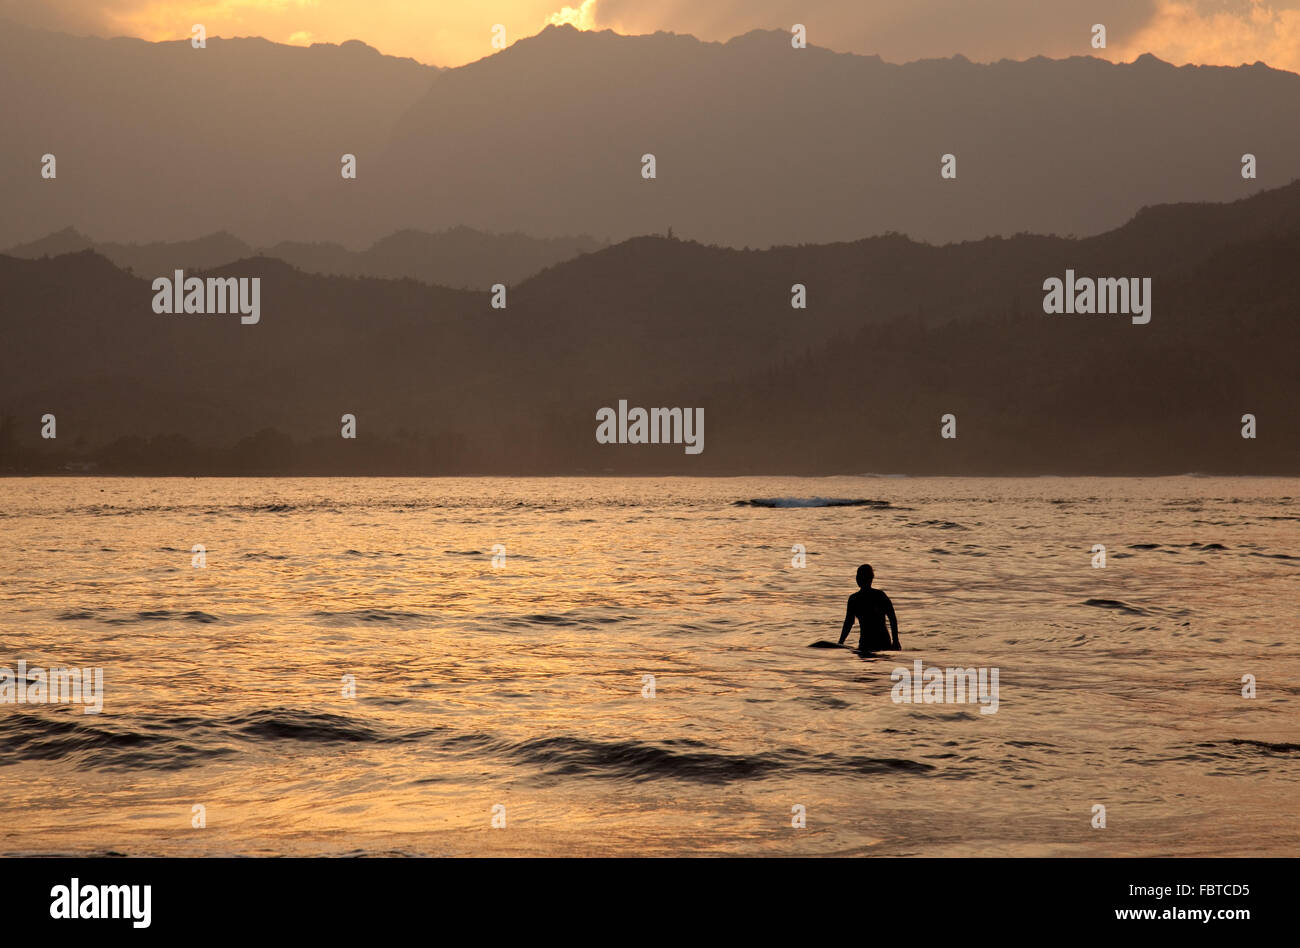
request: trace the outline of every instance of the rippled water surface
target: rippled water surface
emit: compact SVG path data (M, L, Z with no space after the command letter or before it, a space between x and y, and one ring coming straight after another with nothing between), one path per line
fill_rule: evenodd
M1300 577L1300 480L1185 478L1153 479L9 479L0 481L0 665L103 667L106 691L101 715L70 706L0 704L0 853L248 854L728 854L1295 855L1300 841L1300 647L1296 635ZM837 637L856 566L867 560L896 604L905 652L872 657L808 644ZM919 659L927 666L999 669L998 712L972 705L894 703L890 671ZM1106 545L1106 568L1092 568L1094 544ZM193 545L206 547L206 568L191 567ZM1257 698L1242 697L1243 675L1256 678ZM1091 826L1097 804L1106 807L1106 828ZM356 698L344 697L344 675L355 676ZM805 808L806 828L792 827L794 807ZM193 827L195 805L205 807L206 827ZM494 807L504 807L505 828L492 828Z

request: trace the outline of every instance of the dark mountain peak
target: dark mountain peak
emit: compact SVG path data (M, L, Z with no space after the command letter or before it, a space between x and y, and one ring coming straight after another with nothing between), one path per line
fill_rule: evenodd
M703 244L695 240L670 238L660 235L643 235L632 237L558 264L546 271L553 274L576 266L580 268L591 267L598 269L612 268L616 270L624 267L628 275L636 274L636 278L662 272L662 266L681 267L687 260L694 273L709 270L706 261L738 256L745 252L734 248ZM566 275L564 279L573 279Z
M538 59L572 55L576 51L591 52L595 51L604 52L631 48L646 49L690 46L699 47L706 45L692 35L661 31L650 34L620 34L611 29L597 30L580 30L569 24L549 24L538 33L521 38L510 45L503 53L511 55L504 59L501 54L486 57L478 62L513 59L522 56Z
M340 44L338 48L345 51L363 53L367 55L377 56L381 55L377 49L358 39L349 39ZM312 47L321 46L327 46L332 44L325 44L313 43Z
M40 257L23 259L15 256L0 256L11 265L38 274L47 275L57 281L73 285L95 286L100 288L109 283L133 278L109 259L93 249L84 249L50 256L46 259Z
M959 53L946 57L926 58L915 60L902 64L901 68L928 73L937 73L941 75L956 69L982 69L986 68L985 64L973 62L963 55ZM1040 57L1045 62L1049 63L1055 61ZM1004 63L1017 61L1003 60ZM878 62L880 57L874 57Z
M216 48L229 47L233 50L246 50L269 51L278 47L301 50L301 47L277 43L261 36L221 36L209 35L206 40L209 48ZM183 47L191 47L191 40L187 38L182 38L177 40L163 41L157 45L174 44Z
M271 278L282 278L290 275L300 277L307 275L298 268L278 258L265 256L250 256L211 268L201 272L225 276Z
M598 31L582 31L570 24L549 24L538 33L522 37L510 44L504 52L512 52L517 55L519 51L548 50L571 48L578 44L595 40L600 37L617 35L610 30Z
M335 55L350 63L372 66L377 65L382 61L393 63L409 64L424 70L443 71L446 67L423 63L411 57L404 57L387 54L359 39L349 39L339 44L316 42L306 48L316 54Z
M1152 67L1160 67L1173 68L1171 64L1160 59L1149 51L1138 56L1133 63L1134 66Z
M729 46L762 45L774 45L789 46L791 34L787 31L779 29L772 29L756 28L745 33L736 35L722 45Z
M1258 234L1280 236L1300 231L1300 179L1294 179L1287 184L1223 203L1198 201L1144 205L1122 226L1089 239L1102 240L1114 234L1126 232L1150 233L1153 228L1165 227L1173 231L1215 233L1219 238L1229 237L1237 239Z
M239 238L226 230L222 229L211 233L198 239L203 241L218 242L224 243L235 242L242 243Z
M4 251L8 255L26 258L45 256L55 256L82 251L93 247L93 241L70 225L43 238L14 246Z

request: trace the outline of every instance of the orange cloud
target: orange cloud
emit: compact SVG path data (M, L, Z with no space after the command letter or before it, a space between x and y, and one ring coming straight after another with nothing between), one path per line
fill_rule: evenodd
M409 0L40 0L0 0L0 17L80 35L131 36L153 41L188 39L194 24L202 23L208 37L259 36L280 43L324 42L338 43L357 38L387 54L410 57L422 62L445 66L459 65L493 54L492 27L497 24L505 25L508 44L541 31L554 15L565 15L563 0L496 0L492 3L454 3L438 0L414 3ZM595 2L568 0L574 16L586 22L594 22Z
M794 16L788 0L494 0L491 4L398 0L40 0L0 0L0 15L25 23L80 34L135 36L152 40L189 38L193 24L202 22L209 37L257 35L281 43L364 41L382 52L449 67L493 54L492 27L505 25L508 44L535 33L549 23L568 23L583 29L607 27L630 34L666 30L722 41L756 28L789 28ZM1241 64L1262 60L1276 67L1300 72L1300 0L980 0L871 0L799 0L798 21L808 24L810 43L845 52L878 53L890 62L960 53L977 60L1091 54L1089 25L1100 21L1108 27L1109 48L1100 54L1126 62L1147 51L1175 63Z
M1266 0L1245 0L1234 9L1223 8L1202 10L1198 4L1187 0L1160 0L1155 14L1147 24L1126 39L1112 36L1106 54L1114 60L1130 60L1144 52L1150 52L1165 60L1179 65L1189 63L1237 66L1262 61L1276 68L1300 72L1300 10L1286 8Z
M550 15L548 22L552 25L571 25L581 30L590 30L596 28L596 7L598 0L583 0L578 8L564 6L561 10Z
M292 19L294 14L303 14L319 6L319 0L200 0L196 2L175 2L171 0L143 0L135 3L120 3L103 11L104 18L110 29L122 34L153 40L188 38L194 24L204 24L209 36L259 34L258 25ZM288 34L283 34L272 39L288 39Z

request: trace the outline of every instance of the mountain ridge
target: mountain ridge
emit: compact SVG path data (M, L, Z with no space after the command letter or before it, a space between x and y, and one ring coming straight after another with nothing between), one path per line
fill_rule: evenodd
M333 242L281 243L268 247L256 247L223 230L189 240L140 243L97 242L70 226L48 235L1 251L7 255L29 259L92 249L123 268L143 274L166 275L176 269L206 270L254 256L278 258L306 272L414 280L449 287L485 289L497 283L516 283L548 265L602 248L603 244L585 236L565 238L533 238L520 234L489 234L462 226L437 233L407 230L395 232L356 252Z
M283 46L259 39L211 39L209 48L83 39L42 30L0 34L0 76L11 93L0 106L0 120L17 146L0 154L0 179L10 211L0 222L0 246L29 241L68 225L116 242L147 242L225 230L260 246L312 240L364 246L403 228L435 232L455 226L540 237L591 234L611 241L672 228L701 241L739 247L834 242L894 230L933 244L1013 233L1095 234L1119 225L1144 203L1228 199L1300 176L1300 130L1270 117L1300 109L1300 76L1266 66L1174 66L1147 55L1125 64L1088 56L973 62L961 56L898 63L816 47L794 50L783 31L752 31L719 43L668 32L635 36L550 27L470 64L441 70L350 45ZM1240 178L1240 155L1258 155L1259 180ZM58 157L58 179L42 180L40 156ZM343 154L357 156L357 179L339 177ZM657 156L657 178L641 178L641 155ZM943 154L956 155L957 178L939 177Z
M0 255L0 290L10 305L0 328L0 468L11 473L60 471L71 464L117 473L604 473L637 474L833 473L872 470L943 474L1110 473L1300 473L1300 426L1292 381L1300 331L1292 315L1300 300L1300 214L1275 213L1300 199L1300 182L1228 205L1160 208L1136 216L1128 229L1082 240L1029 236L932 247L891 234L850 244L743 251L658 236L631 240L554 265L509 289L507 309L493 310L489 294L397 280L312 275L266 257L232 262L213 274L262 278L261 322L251 327L227 317L155 316L148 278L129 275L92 251L32 261ZM594 412L621 399L636 405L705 407L707 448L693 459L672 445L616 448L594 442ZM1134 326L1128 319L1044 315L1043 281L1069 268L1088 276L1150 277L1154 288L1151 324ZM355 413L362 434L355 444L338 439L342 413ZM37 421L47 411L58 416L59 441L41 441ZM1244 411L1260 418L1261 439L1248 442L1237 433ZM952 412L961 436L952 443L939 438L939 417ZM795 281L807 283L807 310L790 308ZM1144 264L1134 264L1133 244L1146 244Z

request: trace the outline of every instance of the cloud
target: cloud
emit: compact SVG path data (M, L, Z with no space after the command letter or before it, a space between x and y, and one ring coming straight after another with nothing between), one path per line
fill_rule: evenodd
M559 11L550 15L548 21L549 25L571 25L581 30L590 30L596 28L596 8L598 0L584 0L578 8L566 6Z
M288 18L312 16L320 0L158 0L44 0L36 4L28 0L0 0L0 16L41 28L54 29L79 35L130 36L151 40L187 38L196 22L204 24L210 35L246 35L259 32L260 26ZM285 34L270 38L283 39Z
M403 0L0 0L0 15L23 23L83 35L130 35L152 40L188 38L193 23L204 23L209 37L257 35L279 42L363 40L382 51L441 65L457 65L492 54L491 29L496 22L505 25L510 42L534 33L549 23L569 23L582 29L609 28L626 33L679 32L721 42L756 28L788 30L795 22L806 24L810 44L845 52L874 53L894 62L959 53L978 61L1035 56L1098 55L1090 45L1092 23L1107 26L1108 58L1129 60L1146 51L1170 61L1235 65L1259 60L1300 72L1300 0L879 0L668 0L495 0L487 13L483 4L415 3Z
M876 0L869 4L856 0L715 0L706 3L695 0L600 0L600 23L621 32L651 32L660 29L693 34L703 39L722 41L756 28L789 30L795 22L806 25L809 43L839 51L878 55L891 62L960 54L977 61L1044 56L1094 55L1090 44L1092 23L1105 23L1110 37L1126 36L1143 27L1156 12L1156 0Z
M1300 11L1296 4L1251 0L1212 3L1187 0L1160 0L1157 10L1149 22L1132 36L1118 43L1112 41L1106 53L1112 58L1128 60L1148 50L1168 62L1232 65L1262 61L1277 68L1300 72Z
M209 37L260 36L276 42L295 42L295 34L309 34L315 42L338 43L359 38L383 52L440 65L458 65L493 53L491 27L496 23L505 23L510 40L537 33L559 4L554 0L499 0L487 14L484 4L412 3L408 0L38 0L0 0L0 16L28 25L80 35L129 36L152 40L189 38L193 23L203 23Z

